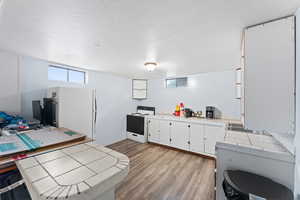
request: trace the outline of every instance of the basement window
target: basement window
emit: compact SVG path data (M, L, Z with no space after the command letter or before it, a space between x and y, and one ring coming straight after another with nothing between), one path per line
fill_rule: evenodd
M57 66L53 65L49 65L48 68L48 80L56 81L60 81L73 83L84 84L86 83L86 72L72 69L65 67Z
M182 77L184 78L178 78L166 79L166 88L173 88L182 87L186 87L187 85L187 77Z

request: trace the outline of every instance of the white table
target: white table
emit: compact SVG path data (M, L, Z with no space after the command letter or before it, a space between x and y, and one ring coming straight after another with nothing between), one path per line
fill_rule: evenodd
M18 161L16 163L25 181L27 187L33 200L48 199L93 200L111 200L115 199L115 187L122 182L128 174L129 170L129 160L127 156L97 144L87 143L40 155Z

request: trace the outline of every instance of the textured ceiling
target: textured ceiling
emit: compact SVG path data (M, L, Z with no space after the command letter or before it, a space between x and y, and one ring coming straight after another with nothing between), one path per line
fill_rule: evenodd
M56 0L4 0L0 13L0 48L21 54L55 62L88 69L110 72L130 77L141 77L152 78L164 76L174 76L232 69L240 64L240 40L243 27L282 16L293 14L300 5L300 0L182 0ZM159 63L158 69L151 73L146 71L143 64L148 61L155 61Z

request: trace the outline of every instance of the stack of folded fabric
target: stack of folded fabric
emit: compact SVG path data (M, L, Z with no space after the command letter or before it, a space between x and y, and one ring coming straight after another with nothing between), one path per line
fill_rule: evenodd
M18 128L20 126L27 126L26 119L25 121L22 117L18 116L10 115L4 112L0 112L0 128L6 128L4 127L11 128Z

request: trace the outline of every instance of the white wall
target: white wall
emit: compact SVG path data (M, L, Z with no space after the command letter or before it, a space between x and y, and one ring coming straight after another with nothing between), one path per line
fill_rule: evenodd
M18 72L19 72L18 61L18 57L15 55L5 52L0 51L0 111L3 111L11 113L19 114L20 112L20 98Z
M99 143L106 144L110 144L125 138L126 130L126 114L135 111L137 105L142 105L155 106L158 112L167 112L172 113L179 102L184 102L186 107L190 107L196 110L205 110L205 106L210 105L215 106L223 112L223 117L236 119L240 119L240 101L235 99L235 72L231 71L207 73L189 76L189 86L185 88L166 89L164 79L154 80L149 80L149 88L148 99L144 101L132 101L131 93L132 83L130 79L117 76L106 73L88 71L88 83L85 87L95 88L97 92L99 116L96 127L97 134L96 138ZM53 81L48 81L47 72L48 62L30 57L13 55L5 52L0 52L0 57L1 63L8 63L3 66L10 66L10 68L0 68L0 76L6 72L6 75L1 80L11 81L15 83L12 88L18 88L20 98L9 98L10 90L6 89L2 94L7 97L6 104L4 104L4 110L19 112L26 118L32 118L32 100L39 100L46 96L47 88L59 86L71 86L82 87L82 85Z
M169 113L173 113L175 109L175 106L181 102L185 103L185 107L191 108L195 111L201 111L205 112L205 106L214 106L218 108L222 113L222 118L236 119L240 119L240 100L236 100L235 79L235 71L225 71L221 72L213 72L194 75L188 77L188 87L174 88L165 88L165 79L149 80L148 85L148 100L136 101L136 105L155 106L157 112Z
M124 139L126 135L126 114L134 111L134 106L135 106L131 98L131 81L130 79L99 72L87 71L88 75L88 83L85 87L96 88L98 109L98 118L96 126L96 138L97 142L106 145ZM59 86L71 86L82 87L82 85L53 81L48 81L47 72L48 62L28 57L20 56L20 73L22 116L29 118L32 118L32 100L39 100L46 96L47 88Z

